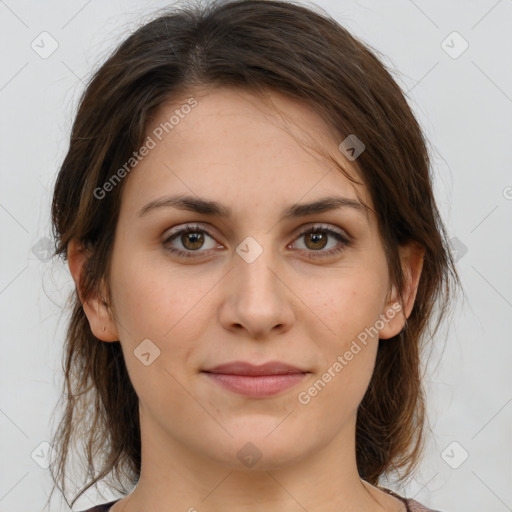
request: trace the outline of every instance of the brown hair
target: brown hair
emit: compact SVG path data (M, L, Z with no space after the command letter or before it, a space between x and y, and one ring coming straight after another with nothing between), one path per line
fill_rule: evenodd
M436 332L451 302L454 283L459 284L446 233L434 200L429 157L423 134L400 88L375 54L326 14L291 2L267 0L239 0L173 8L146 24L125 40L91 78L81 99L72 130L69 148L56 180L52 209L56 254L65 258L69 241L78 240L88 254L80 285L84 301L108 281L110 260L124 180L99 200L93 192L109 180L143 142L152 116L163 103L198 88L229 86L280 92L313 106L341 141L353 133L367 146L355 163L373 202L392 280L401 292L405 281L397 248L411 240L425 249L424 264L413 310L402 332L390 340L380 340L374 374L357 413L356 454L359 476L374 485L387 472L405 470L405 476L415 468L423 444L425 415L420 356L423 348ZM119 484L121 493L137 483L140 473L141 453L138 399L130 381L119 343L103 343L93 335L75 289L65 348L65 409L53 442L58 456L50 473L65 495L68 454L74 441L82 441L89 481L71 503L96 482L115 475L112 486Z

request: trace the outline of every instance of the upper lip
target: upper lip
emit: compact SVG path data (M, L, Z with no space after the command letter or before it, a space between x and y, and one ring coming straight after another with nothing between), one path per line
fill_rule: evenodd
M272 361L259 365L254 365L248 362L240 361L236 361L228 363L222 364L206 370L202 370L205 372L212 373L239 375L258 376L265 375L276 375L289 374L308 373L307 371L283 362L277 361Z

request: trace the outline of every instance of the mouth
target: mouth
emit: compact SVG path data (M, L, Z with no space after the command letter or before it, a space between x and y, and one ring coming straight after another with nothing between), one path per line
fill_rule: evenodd
M282 362L271 362L257 366L247 362L236 361L235 362L223 364L207 370L202 371L208 378L223 388L234 393L245 396L255 398L262 398L274 396L291 388L303 380L310 372Z

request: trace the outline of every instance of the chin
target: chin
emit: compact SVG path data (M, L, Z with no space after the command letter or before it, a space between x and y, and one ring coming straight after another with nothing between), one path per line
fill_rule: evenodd
M219 463L234 470L241 470L264 471L282 469L295 463L306 456L306 452L313 448L303 441L308 438L307 432L292 432L284 426L285 421L281 426L274 417L273 421L247 422L246 428L240 428L236 430L227 426L227 430L233 437L224 436L223 443L215 442L215 446L221 450L211 455Z

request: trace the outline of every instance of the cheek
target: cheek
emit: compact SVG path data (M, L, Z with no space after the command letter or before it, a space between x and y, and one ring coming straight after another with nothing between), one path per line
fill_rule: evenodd
M165 264L161 259L148 258L145 262L138 259L118 263L112 276L112 292L118 318L122 324L126 325L129 338L144 336L161 339L175 331L180 329L182 324L186 324L189 316L196 316L205 310L201 303L214 283L214 277L207 274L195 275L189 271L180 271Z
M381 304L379 292L374 287L370 289L360 285L361 281L352 283L348 280L330 289L331 300L318 302L324 306L322 319L329 328L328 335L322 322L316 322L309 334L310 339L315 340L320 362L317 372L307 384L299 390L298 402L314 415L325 417L325 411L331 409L336 412L323 428L329 428L355 413L366 391L372 376L378 347L378 332L374 326L379 317Z
M190 362L198 340L204 339L205 331L212 321L215 311L211 301L213 294L208 293L218 280L218 276L187 272L179 272L160 262L148 261L144 263L140 261L119 262L112 275L112 291L119 331L127 368L134 386L138 393L142 395L158 385L171 386L177 385L170 375L178 378L191 369ZM145 366L145 361L151 364Z
M112 290L121 344L128 373L133 386L142 402L166 410L172 401L178 409L185 406L187 398L179 383L183 381L183 374L190 369L189 362L197 340L202 338L201 329L205 323L197 320L207 314L205 301L200 301L208 289L208 282L198 280L196 287L190 285L190 280L159 270L154 266L138 265L136 270L118 266L117 275L112 274Z
M366 329L374 325L382 312L385 296L385 291L381 276L375 271L370 272L363 269L351 269L342 275L332 279L323 281L324 286L317 285L313 293L306 294L307 287L304 288L303 296L307 297L307 305L311 311L315 313L318 320L309 324L328 333L324 338L332 349L341 349Z
M338 401L357 407L365 392L372 375L378 346L378 329L376 325L382 310L385 293L381 277L375 270L354 272L352 268L346 275L336 280L326 281L326 287L317 287L315 292L309 296L312 304L311 309L317 313L318 320L306 324L309 331L309 338L315 341L320 358L319 381L314 389L310 389L312 397L316 392L324 396L317 403L325 403L331 400Z

